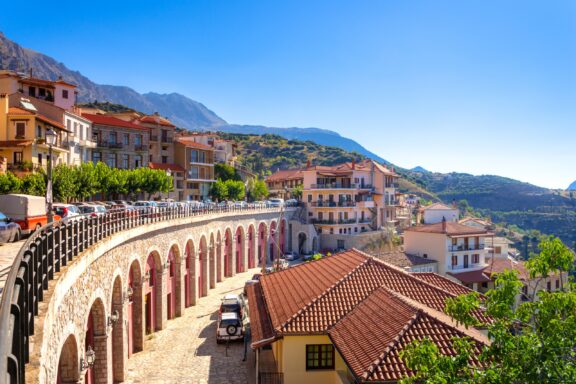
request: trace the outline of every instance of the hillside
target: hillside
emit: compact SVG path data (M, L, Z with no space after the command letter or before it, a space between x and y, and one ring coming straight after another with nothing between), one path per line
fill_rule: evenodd
M569 191L576 191L576 181L574 181L574 182L570 184L570 186L566 189Z

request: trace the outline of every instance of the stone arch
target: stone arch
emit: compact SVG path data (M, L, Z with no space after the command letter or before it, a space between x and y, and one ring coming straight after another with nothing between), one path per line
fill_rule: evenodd
M223 265L222 244L222 236L220 231L218 229L216 237L216 261L217 281L219 282L223 281L224 272L223 269Z
M211 233L208 247L209 251L209 284L211 289L216 287L217 278L216 273L217 275L217 269L215 257L216 257L216 253L214 235L215 234Z
M207 236L203 235L200 240L198 254L199 252L198 279L198 297L203 297L207 295L208 291L208 249L206 237Z
M258 266L262 267L262 266L266 265L267 243L267 238L266 238L268 230L267 223L261 222L258 227L258 235L257 233L258 241Z
M253 224L250 224L248 228L248 240L247 238L248 244L247 252L248 264L248 268L255 268L256 266L255 254L256 254L255 250L256 246L256 240L255 229Z
M152 251L147 258L145 267L144 284L145 319L145 331L147 335L163 328L163 299L162 301L163 291L162 286L163 266L160 255L157 251Z
M179 246L176 244L172 244L168 251L167 260L168 269L166 287L166 297L167 319L172 319L182 315L182 298L181 294L182 290L181 285L182 280L181 273L181 255Z
M240 225L236 228L234 239L235 237L235 255L236 273L240 273L246 271L245 258L245 254L246 236L245 231L242 225Z
M139 260L136 257L130 264L129 268L126 288L127 304L127 321L128 359L134 353L138 352L143 350L144 331L143 316L143 286L141 265Z
M270 226L269 237L268 241L269 247L269 258L272 263L276 257L279 256L278 253L278 245L277 241L278 237L277 228L277 222L275 221L271 221Z
M232 253L233 245L233 238L232 231L229 227L225 229L224 242L224 277L230 277L234 275L233 268L233 251Z
M66 339L60 350L60 354L58 359L57 378L57 384L77 383L80 378L78 347L76 338L73 334L69 334Z
M124 353L124 324L123 301L123 287L121 275L117 275L114 279L110 306L112 314L117 310L118 316L117 322L113 324L112 335L112 373L114 382L120 382L124 381L125 364Z
M306 233L302 232L301 231L298 235L298 250L299 254L304 254L306 251L307 250L306 245L307 241L307 237Z
M88 368L85 373L84 384L101 384L108 383L108 359L107 336L107 317L105 307L102 299L98 297L93 302L90 308L86 322L85 341L85 352L91 349L95 352L95 362L93 366Z
M185 268L184 271L184 303L185 307L189 307L196 304L196 294L197 290L196 279L196 266L195 249L193 240L189 239L186 243L184 257Z

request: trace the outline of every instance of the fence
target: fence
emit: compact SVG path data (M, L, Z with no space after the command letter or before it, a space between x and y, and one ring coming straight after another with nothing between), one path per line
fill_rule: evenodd
M250 211L280 211L280 208L263 208L252 206L242 208L233 206L225 207L212 207L202 208L187 205L164 208L147 207L133 211L123 210L111 211L100 216L85 215L66 222L59 221L45 226L31 235L21 248L6 276L6 269L2 274L6 281L1 293L0 312L0 383L25 383L25 366L29 361L29 348L30 338L34 333L34 319L38 314L38 305L43 299L44 291L48 289L48 282L54 278L54 274L58 272L77 256L96 243L119 232L152 223L190 217L220 213Z

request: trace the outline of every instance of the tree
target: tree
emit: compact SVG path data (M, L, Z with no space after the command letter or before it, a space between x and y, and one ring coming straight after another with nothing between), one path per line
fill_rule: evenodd
M149 199L154 194L159 192L166 193L173 189L173 180L172 176L168 176L165 171L161 170L155 170L148 168L139 168L133 171L142 173L140 176L142 181L141 190L149 194Z
M227 186L222 180L218 179L214 184L213 182L210 193L211 197L214 201L222 201L227 199L228 197L228 190Z
M20 191L22 187L22 181L11 172L7 172L4 174L0 174L0 194L16 193Z
M74 167L74 170L77 188L75 197L80 200L83 200L93 195L98 192L99 182L94 165L91 161L86 163L82 163L80 166Z
M301 199L303 192L303 185L298 185L291 189L291 196L296 199L299 200Z
M60 164L53 168L52 179L53 196L56 201L67 202L72 198L76 197L78 189L78 186L75 171L74 169L64 164Z
M237 201L242 200L245 198L245 186L243 182L242 181L228 180L225 183L228 193L228 199Z
M576 383L576 286L572 281L555 292L540 291L532 300L517 304L517 298L522 292L523 283L519 280L516 271L504 271L496 277L495 288L488 291L484 300L476 293L461 296L448 300L446 310L456 321L468 327L477 324L471 313L483 307L493 321L486 325L491 344L484 347L481 354L474 356L484 366L483 370L469 366L472 350L470 341L466 339L453 340L457 355L453 357L443 355L428 341L410 344L401 355L410 370L416 372L413 377L405 379L404 383L421 382L448 383ZM534 255L527 265L530 275L537 278L547 276L557 269L568 274L573 268L573 255L560 240L550 236L539 243L540 254Z
M261 200L267 197L269 193L266 184L263 180L253 179L254 178L248 180L248 195L250 199L254 201Z
M39 196L46 196L46 187L47 183L46 176L43 172L39 172L26 175L22 181L21 192L25 194Z
M223 163L219 163L214 165L214 170L216 179L220 179L223 181L231 180L240 181L241 179L240 175L237 170L233 167L229 165Z

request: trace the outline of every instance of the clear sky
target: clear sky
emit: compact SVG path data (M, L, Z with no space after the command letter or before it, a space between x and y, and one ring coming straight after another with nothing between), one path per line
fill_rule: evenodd
M190 1L45 1L7 2L0 13L0 30L20 44L51 56L99 83L130 86L140 92L181 93L205 104L230 123L327 128L354 139L382 157L403 167L420 165L432 171L503 175L547 187L566 188L576 177L576 1L484 0L378 0Z

